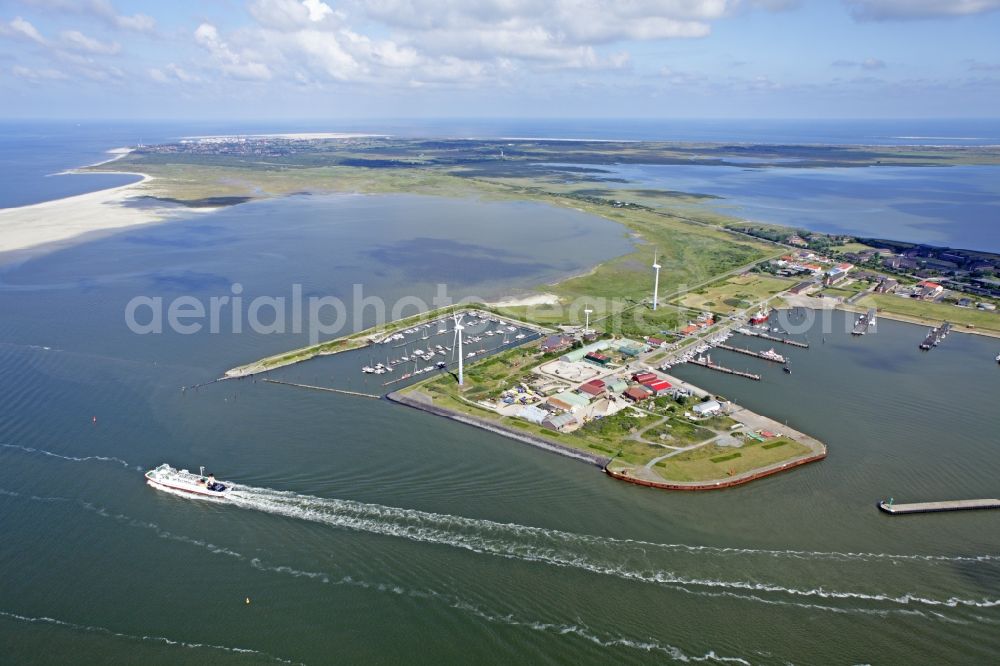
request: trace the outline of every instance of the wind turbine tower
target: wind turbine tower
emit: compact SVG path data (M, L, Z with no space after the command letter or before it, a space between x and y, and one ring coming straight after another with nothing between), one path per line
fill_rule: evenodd
M587 308L584 310L586 318L586 322L585 327L583 332L585 336L590 332L589 327L590 314L594 311L590 308Z
M652 265L655 271L654 286L654 291L652 303L652 309L655 311L658 305L658 290L659 278L661 266L658 262L658 256L654 253L654 261Z
M458 358L458 382L461 387L464 384L463 367L464 360L463 345L463 334L464 328L461 324L462 314L454 314L455 328L455 334L453 344L453 353L457 350Z

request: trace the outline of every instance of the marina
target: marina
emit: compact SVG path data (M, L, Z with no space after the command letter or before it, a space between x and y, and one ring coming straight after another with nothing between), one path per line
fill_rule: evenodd
M471 308L463 314L462 339L458 339L452 316L441 317L422 324L392 333L381 339L376 339L366 348L369 353L369 363L361 367L361 373L380 375L400 371L398 376L383 383L387 386L431 372L444 370L458 363L457 354L462 353L463 359L469 360L535 340L542 334L541 330L524 323L513 321L490 312ZM391 349L403 351L393 359L393 351L386 355L384 362L374 362L375 350L379 345L391 345Z
M928 351L938 346L940 342L946 338L951 328L950 322L946 321L938 327L931 329L928 333L925 339L921 342L919 346L921 350Z

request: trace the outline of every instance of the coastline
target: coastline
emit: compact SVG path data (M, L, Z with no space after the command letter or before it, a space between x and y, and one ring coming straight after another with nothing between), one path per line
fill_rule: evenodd
M184 208L162 205L142 207L128 205L132 200L151 195L148 185L156 179L150 174L134 170L112 170L100 169L98 173L139 176L140 180L127 184L11 208L0 208L0 263L19 260L34 254L46 252L83 241L101 233L159 222L189 211L210 212L219 207ZM104 160L59 172L52 175L72 175L92 173L88 169L116 162L134 151L132 147L118 147L105 151L112 156Z
M148 193L146 187L153 177L143 173L138 173L142 178L139 182L14 208L0 209L0 253L29 250L54 243L64 243L93 232L113 230L161 221L175 211L167 208L146 208L128 207L127 203ZM112 172L136 174L138 172Z

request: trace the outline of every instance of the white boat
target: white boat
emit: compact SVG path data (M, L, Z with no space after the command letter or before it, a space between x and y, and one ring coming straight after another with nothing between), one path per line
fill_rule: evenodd
M229 486L217 481L211 473L206 475L202 466L198 475L185 470L178 470L165 463L152 470L147 471L145 475L148 485L157 489L201 499L225 499L231 490Z
M376 369L370 366L364 366L362 369L363 373L369 373L367 374L374 373Z

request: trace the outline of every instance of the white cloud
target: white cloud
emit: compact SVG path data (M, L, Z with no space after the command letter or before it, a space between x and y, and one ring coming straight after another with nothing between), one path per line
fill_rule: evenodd
M121 49L121 45L116 42L105 43L93 38L89 37L78 31L74 30L69 30L61 32L62 43L68 48L88 53L102 55L110 55L118 53Z
M148 71L150 77L155 81L161 83L171 83L175 82L188 83L197 83L201 81L201 77L191 73L174 63L169 63L161 68L150 68Z
M837 60L831 63L833 67L853 68L855 67L867 70L877 70L886 68L886 63L880 59L874 58L867 58L861 61L845 60Z
M13 19L8 23L4 24L0 24L0 35L9 36L34 42L41 45L48 45L47 41L34 26L28 21L19 16Z
M157 24L151 16L139 13L128 15L119 13L109 0L21 0L21 3L44 8L54 12L91 16L113 27L125 30L140 32L152 32Z
M921 19L965 16L1000 10L1000 0L844 0L854 18L860 21L875 21Z
M50 68L32 68L16 65L11 68L11 72L14 76L31 82L50 81L65 80L69 76L58 70Z
M966 60L965 63L970 71L1000 71L1000 63L994 63L975 60Z
M218 68L233 78L249 80L263 80L270 79L272 75L267 65L254 59L244 52L239 52L231 48L229 44L221 38L216 27L208 23L202 23L194 32L195 41L211 54Z

